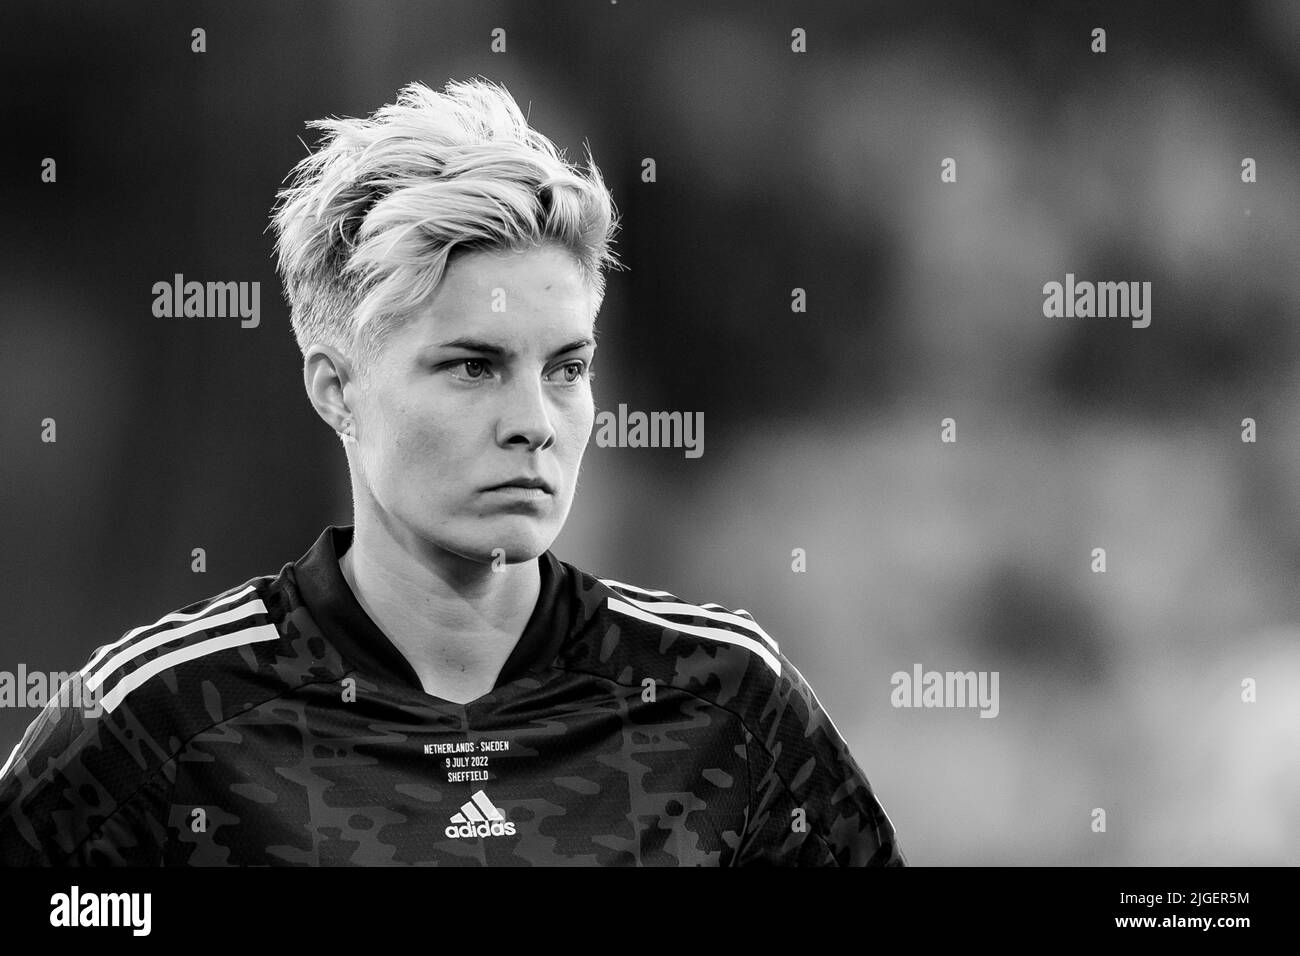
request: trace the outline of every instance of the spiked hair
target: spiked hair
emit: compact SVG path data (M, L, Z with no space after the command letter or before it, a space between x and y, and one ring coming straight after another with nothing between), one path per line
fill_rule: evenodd
M307 123L324 134L319 148L294 166L272 212L278 268L290 307L294 336L303 353L314 343L331 345L365 365L411 310L435 292L453 251L483 249L524 250L552 242L572 253L588 283L596 310L604 298L604 269L622 267L609 247L619 224L612 199L587 147L586 170L570 163L549 139L533 129L505 88L482 78L448 82L441 94L418 82L402 87L395 103L378 108L369 118L330 118Z

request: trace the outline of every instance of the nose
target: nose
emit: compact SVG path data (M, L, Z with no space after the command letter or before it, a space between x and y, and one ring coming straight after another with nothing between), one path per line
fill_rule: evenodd
M555 431L548 413L548 401L542 383L521 376L503 390L503 405L498 425L498 441L503 447L524 444L531 451L549 448L555 442Z

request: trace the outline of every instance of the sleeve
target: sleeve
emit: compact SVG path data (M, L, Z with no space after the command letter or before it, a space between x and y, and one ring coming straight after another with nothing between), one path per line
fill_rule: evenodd
M782 653L775 654L781 668L746 742L750 779L750 807L733 865L802 866L907 866L892 823L840 733L805 680Z
M0 865L13 866L155 865L161 862L170 784L164 769L170 766L127 706L118 706L110 715L95 703L84 707L73 701L55 696L40 712L0 770Z

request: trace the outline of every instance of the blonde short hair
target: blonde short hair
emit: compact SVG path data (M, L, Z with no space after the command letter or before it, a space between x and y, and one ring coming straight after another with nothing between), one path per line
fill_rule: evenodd
M585 171L567 161L550 140L531 128L507 89L484 79L448 82L441 94L418 82L402 87L395 103L381 107L369 117L312 120L307 126L325 131L319 148L295 165L272 213L278 268L290 307L294 335L301 351L316 343L328 344L365 364L380 347L385 335L436 289L453 251L479 249L523 250L552 242L572 253L591 289L596 310L604 297L606 267L622 268L609 246L619 225L612 198L587 148Z

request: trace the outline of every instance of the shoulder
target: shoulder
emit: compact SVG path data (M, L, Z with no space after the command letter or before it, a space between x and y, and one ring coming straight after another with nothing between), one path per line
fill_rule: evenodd
M703 601L660 588L632 584L613 578L580 571L584 580L584 602L590 630L585 652L585 666L614 674L621 682L642 683L648 678L705 698L717 704L756 717L768 699L789 681L803 681L781 651L779 643L748 610L712 601Z
M891 822L843 736L809 684L767 630L748 611L713 602L694 602L670 591L634 585L606 577L592 578L588 585L587 609L597 628L586 643L590 667L602 667L622 684L637 684L649 676L730 711L744 727L746 754L750 762L754 822L740 857L788 862L800 858L789 842L792 814L798 811L826 858L840 865L899 864L903 861Z
M100 764L117 755L129 768L128 776L154 771L191 735L242 709L240 688L252 685L274 686L263 679L287 637L276 624L277 578L267 575L252 579L127 629L119 638L96 648L79 669L68 674L56 696L52 688L50 699L4 765L0 778L13 771L39 777L42 767L74 766L79 751L91 750Z
M156 620L130 628L120 638L96 649L80 672L87 691L109 715L128 702L134 709L147 708L169 698L183 699L196 691L195 682L216 680L222 682L256 673L284 638L272 610L278 597L277 578L263 575L159 616Z
M795 750L848 751L845 739L813 689L777 639L747 610L710 601L695 601L669 590L632 584L612 578L582 572L588 639L576 644L568 662L576 669L595 671L623 684L642 684L650 677L658 684L677 688L732 711L761 746L769 750L798 741Z
M260 649L278 646L284 638L272 619L273 578L264 575L162 615L97 648L80 669L67 675L0 768L0 844L9 844L0 859L27 862L63 860L129 803L140 820L124 813L124 825L149 826L148 813L141 809L167 783L175 755L193 735L245 709L244 700L277 696L282 690L266 677L274 652Z

